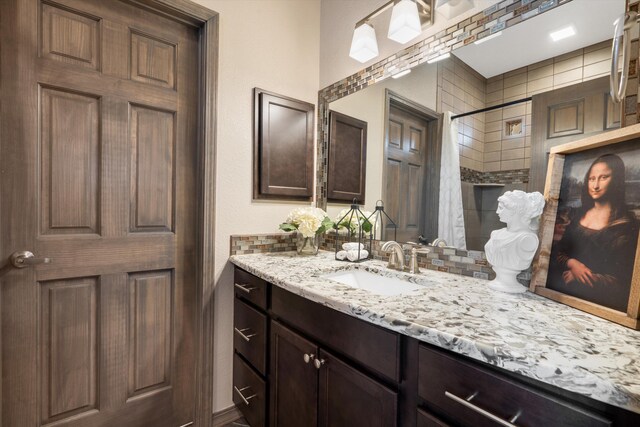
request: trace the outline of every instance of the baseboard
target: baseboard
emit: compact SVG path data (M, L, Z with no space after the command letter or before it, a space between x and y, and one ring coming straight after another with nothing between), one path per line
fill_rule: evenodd
M241 412L237 409L235 405L232 406L214 413L213 416L213 427L220 427L237 420L241 418L242 416Z

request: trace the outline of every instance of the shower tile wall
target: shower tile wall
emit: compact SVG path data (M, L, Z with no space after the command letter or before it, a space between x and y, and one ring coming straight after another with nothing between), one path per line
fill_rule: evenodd
M495 105L531 96L540 93L598 78L609 74L611 42L607 41L595 45L490 78L486 82L486 106ZM483 165L485 172L500 171L529 168L531 157L531 102L525 103L485 113L485 139ZM507 136L506 123L515 120L520 120L522 124L522 136Z
M437 104L438 112L451 111L455 114L485 108L485 93L486 79L456 57L452 57L438 63L438 100ZM485 131L484 112L458 119L458 139L460 155L460 166L478 171L484 171L483 163L484 143Z
M531 102L458 119L458 141L460 152L460 165L467 173L463 175L462 185L464 214L468 249L482 251L491 231L502 227L495 213L498 197L506 191L518 189L526 192L531 155ZM519 99L607 75L610 67L610 40L583 49L496 76L487 80L454 56L438 63L438 112L451 111L455 114L466 112ZM520 176L515 183L508 183L503 187L482 187L470 182L493 183L505 183L504 173ZM520 121L520 134L507 135L507 122ZM478 175L478 179L464 179L471 175Z

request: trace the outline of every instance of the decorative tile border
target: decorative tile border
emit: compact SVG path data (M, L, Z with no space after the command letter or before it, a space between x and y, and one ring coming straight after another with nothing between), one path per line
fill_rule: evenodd
M508 28L532 17L553 9L572 0L505 0L488 8L483 11L429 37L323 89L318 93L318 134L316 184L316 205L326 210L327 196L328 126L328 113L329 103L363 89L387 78L401 66L412 68L440 55L446 53L501 30Z
M259 253L292 251L296 251L296 245L295 234L291 233L273 233L272 234L230 235L230 255L235 255Z
M529 169L522 169L502 171L486 172L480 172L472 169L460 167L461 181L475 184L484 183L509 184L522 183L529 183Z

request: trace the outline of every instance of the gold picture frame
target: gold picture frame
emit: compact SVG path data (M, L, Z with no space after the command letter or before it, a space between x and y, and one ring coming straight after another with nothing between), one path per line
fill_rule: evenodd
M534 261L533 272L530 288L532 292L581 310L634 329L640 329L640 239L636 232L640 215L640 124L553 147L550 151L544 194L546 203L539 228L540 249ZM596 184L598 172L597 164L610 172L601 176L619 180L621 173L612 171L603 159L615 157L622 161L622 190L614 193L612 189L621 187ZM609 211L604 228L584 226L592 218L596 218L594 206L600 207L608 202ZM622 192L622 208L614 208L614 195ZM576 267L576 259L581 267L587 266L588 276L581 273L585 270L574 270L569 265ZM585 260L590 256L594 260L593 269L588 267ZM612 242L611 248L604 245L596 246L596 242ZM601 254L586 252L592 248ZM571 257L571 250L575 251L575 258ZM607 269L601 273L596 268ZM630 192L632 201L627 196Z

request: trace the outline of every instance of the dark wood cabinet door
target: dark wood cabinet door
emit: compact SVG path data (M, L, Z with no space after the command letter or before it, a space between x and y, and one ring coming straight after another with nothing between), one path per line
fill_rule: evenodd
M327 189L327 196L329 201L344 202L352 202L355 198L358 204L365 204L367 122L346 115L335 111L330 111L328 172Z
M314 365L313 360L318 354L317 346L277 322L271 321L271 345L270 384L271 396L270 400L271 420L270 426L282 427L315 426L317 422L318 372ZM309 356L307 363L305 360L305 354Z
M318 427L350 427L354 426L385 427L397 425L397 393L389 389L326 352L321 350L319 356L319 401L318 406L319 412Z
M314 118L315 105L255 88L254 97L254 199L288 199L311 200L315 174L313 163L313 136L315 131Z

